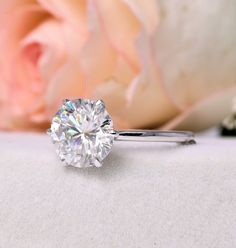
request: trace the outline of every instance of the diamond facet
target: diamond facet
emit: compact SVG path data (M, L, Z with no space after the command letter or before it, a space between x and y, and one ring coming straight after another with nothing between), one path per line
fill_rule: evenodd
M79 99L75 100L64 100L61 107L54 117L52 121L51 127L48 132L51 137L53 142L57 147L57 153L60 159L68 165L71 165L77 167L88 167L93 166L100 167L102 161L109 153L113 144L114 137L113 132L113 123L108 113L105 108L104 102L100 100L96 101L84 99Z

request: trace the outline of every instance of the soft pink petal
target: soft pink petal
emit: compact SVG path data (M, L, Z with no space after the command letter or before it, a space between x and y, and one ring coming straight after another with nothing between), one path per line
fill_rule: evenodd
M147 5L147 2L142 0L121 0L128 5L133 12L138 18L142 23L145 30L150 34L152 34L155 30L157 27L159 19L159 16L157 2L154 0L149 0Z
M81 36L82 35L87 35L87 0L70 0L68 3L68 0L38 0L39 3L53 15L57 18L64 21L74 29L74 32L79 32Z
M46 106L47 106L49 119L52 114L54 114L63 99L68 98L79 98L79 97L83 98L85 95L85 88L84 83L83 85L84 79L83 74L80 68L78 61L71 60L69 59L66 63L59 71L55 73L54 77L50 80L48 88L46 94L45 98L45 102Z
M127 94L127 86L115 81L109 81L99 86L96 91L96 97L104 99L108 108L111 112L113 117L118 121L116 122L125 127L142 128L147 126L152 127L162 124L172 118L180 112L176 109L172 102L168 98L160 83L158 76L153 69L148 70L140 76L136 78L133 83L136 84L135 89L132 93L132 97L128 103L126 96ZM138 80L137 84L135 80Z
M40 59L37 64L35 69L37 69L40 74L43 81L48 81L53 75L60 67L65 61L67 56L68 56L67 52L68 52L62 28L62 24L54 19L50 19L43 23L26 37L21 43L22 49L27 49L33 44L40 44L43 50Z
M79 53L79 60L83 71L85 76L85 82L87 90L88 96L95 89L98 84L102 84L106 80L111 77L117 62L117 56L116 52L111 45L107 39L106 35L102 31L97 14L94 8L94 5L90 4L89 9L89 36Z
M236 86L229 88L216 93L210 96L205 99L198 102L192 106L182 113L178 115L174 118L161 127L161 129L169 129L186 130L199 131L204 129L209 128L217 124L220 124L226 116L230 111L232 106L232 101L236 94Z
M140 67L137 51L135 49L135 41L140 30L140 23L138 19L134 15L128 6L119 0L115 0L111 1L107 0L92 0L97 10L101 24L103 29L103 33L106 34L111 43L114 47L117 53L124 57L130 64L134 69L138 71Z
M23 38L33 29L44 20L49 17L49 14L46 12L39 6L35 4L26 5L20 6L17 10L13 11L5 10L0 17L0 22L5 24L2 26L0 26L0 31L1 37L0 41L1 47L7 47L6 51L3 48L2 52L9 54L13 54L19 43L19 41Z

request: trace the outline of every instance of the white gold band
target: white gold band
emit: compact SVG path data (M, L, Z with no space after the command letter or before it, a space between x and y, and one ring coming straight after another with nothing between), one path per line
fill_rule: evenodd
M171 142L187 144L195 144L196 142L194 138L194 134L192 132L186 131L165 131L145 130L121 130L119 131L114 131L115 139L115 140L120 141L131 141L152 142Z

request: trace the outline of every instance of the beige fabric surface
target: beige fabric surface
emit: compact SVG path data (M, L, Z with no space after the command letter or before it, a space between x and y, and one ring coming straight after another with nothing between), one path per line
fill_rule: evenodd
M212 137L198 137L198 145L182 146L173 144L141 143L116 143L112 152L106 160L103 168L92 168L83 170L63 167L57 159L52 145L48 137L41 134L9 133L0 133L0 248L114 248L149 248L153 247L166 248L236 248L236 139L223 139Z

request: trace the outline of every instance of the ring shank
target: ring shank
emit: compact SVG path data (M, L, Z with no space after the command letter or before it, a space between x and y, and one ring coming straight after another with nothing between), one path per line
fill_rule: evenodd
M180 143L191 144L196 143L193 132L187 131L166 131L146 130L122 130L118 131L115 131L115 136L116 134L115 140L120 141L132 141L151 142L171 142Z

